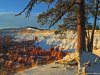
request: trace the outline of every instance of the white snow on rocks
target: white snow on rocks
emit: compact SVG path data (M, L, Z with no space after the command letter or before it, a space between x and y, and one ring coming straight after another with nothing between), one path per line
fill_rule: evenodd
M30 40L34 40L32 39L36 36L38 37L38 41L34 43L36 44L33 45L37 45L41 47L45 50L48 50L49 47L54 46L54 47L56 46L60 46L60 48L64 48L64 51L74 52L76 48L77 44L77 39L76 35L77 36L75 32L74 35L72 31L67 32L65 36L65 38L61 39L61 36L59 35L55 35L54 32L50 31L37 31L37 32L26 34L14 33L16 34L12 33L11 34L9 33L10 34L6 34L14 37L13 40L16 41L21 41ZM94 48L93 53L90 53L86 52L81 55L81 61L84 63L90 61L91 63L91 65L86 68L86 72L89 73L100 73L100 62L95 62L95 60L100 58L99 55L100 57L100 31L96 31L95 33L94 40ZM38 66L36 68L34 67L33 69L26 71L21 74L15 74L18 75L41 75L39 74L44 75L66 75L66 72L68 75L75 75L73 74L68 74L69 73L73 71L70 71L70 72L65 70L64 68L60 68L60 69L58 68L54 69L56 68L51 69L53 68L49 68L53 65L52 64L48 64L50 65L40 66L42 67ZM70 60L70 57L69 56L66 56L62 59L64 60L66 59ZM70 55L73 60L75 55L74 54L74 53L71 53ZM5 34L6 33L1 34L4 36Z

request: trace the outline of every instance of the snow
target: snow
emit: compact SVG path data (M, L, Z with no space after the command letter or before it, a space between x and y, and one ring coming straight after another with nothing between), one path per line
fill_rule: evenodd
M42 39L40 41L35 43L34 45L42 47L44 50L48 50L49 47L50 49L51 45L47 44L46 43L49 38L50 37L46 37L48 38Z
M69 34L66 34L66 38L64 39L60 39L60 35L54 35L54 33L48 34L49 33L40 34L42 35L38 34L37 34L33 36L38 36L39 38L39 43L38 45L46 50L50 47L53 46L60 46L60 48L63 47L64 49L64 51L68 51L70 54L65 56L62 60L65 61L65 60L70 61L74 59L79 57L77 53L75 53L76 45L77 47L76 41L77 39L76 34L72 34L72 32L69 32ZM100 73L100 63L96 63L95 65L95 61L97 57L98 59L100 55L100 41L99 43L100 39L100 33L99 35L95 35L94 40L94 46L97 47L97 50L94 50L93 53L83 52L85 53L81 54L81 61L83 64L89 61L91 62L91 66L89 66L85 67L84 65L81 67L83 72L86 68L86 73ZM51 69L50 66L52 66L52 64L48 64L50 65L39 67L41 66L37 66L37 68L34 68L30 70L24 72L23 74L29 75L33 74L31 75L40 75L38 74L45 75L68 75L66 74L71 75L75 75L75 73L71 73L77 69L73 69L73 71L69 71L68 68L66 71L65 67L59 69L59 68L54 69L56 68ZM46 38L43 38L44 35ZM35 44L38 43L37 41Z
M42 65L34 67L29 70L25 70L23 74L23 72L21 72L14 75L75 75L76 71L75 69L77 69L75 67L70 69L66 69L63 65L59 64L52 63L47 65Z
M22 41L33 40L33 38L34 34L32 33L28 33L30 34L18 34L14 37L14 41Z
M45 50L47 50L49 47L54 46L55 47L56 46L60 46L60 48L64 48L64 50L75 49L77 44L76 43L76 34L72 35L74 34L70 34L70 35L67 34L64 36L69 35L68 36L69 38L69 36L73 38L69 39L66 40L67 37L63 39L60 39L61 36L60 35L56 35L53 33L49 33L51 32L47 33L49 32L45 33L34 34L34 36L37 36L39 40L39 42L36 42L35 45L38 43L38 45L44 49ZM72 33L72 32L71 31L71 33ZM44 39L44 37L45 37L45 38Z
M5 31L0 35L4 36L8 35L12 36L14 41L20 41L33 40L33 37L36 36L38 37L38 41L33 44L41 47L45 50L49 50L47 49L50 48L52 46L57 47L55 46L60 46L60 48L64 48L63 52L64 51L66 51L70 53L70 54L65 56L62 60L68 60L66 61L70 60L69 61L74 59L75 57L79 57L77 53L75 53L76 48L77 44L77 40L76 33L72 34L74 33L72 31L68 31L65 35L65 38L63 39L59 38L62 36L58 35L55 35L54 32L50 31L37 31L33 33L25 34L27 33L22 34L18 32L14 33L14 32L5 33L8 31ZM91 53L85 52L81 54L81 61L83 64L89 61L91 62L91 66L88 66L84 68L84 64L82 67L82 68L87 70L85 71L88 73L100 73L100 62L96 62L95 64L95 60L98 58L100 58L100 31L96 31L95 34L94 40L94 44L93 46L95 47L93 51L93 53ZM27 70L24 71L24 72L16 74L14 75L41 75L39 74L44 75L67 75L65 74L72 75L76 75L73 72L77 69L72 69L72 71L67 69L66 71L65 67L61 67L63 66L59 64L59 67L61 68L51 68L53 65L54 67L58 65L55 65L53 62L52 64L37 66L31 69ZM70 74L71 73L73 74Z
M65 56L62 60L66 60L69 61L75 59L75 57L79 57L77 52L72 52L74 53L71 53Z
M86 67L86 73L99 73L100 75L100 62L97 62L99 61L100 61L100 57L92 53L86 52L85 52L81 54L81 62L84 63L88 62L88 60L91 64L91 65ZM99 60L97 61L96 61L97 58ZM84 65L83 64L83 66L84 66Z

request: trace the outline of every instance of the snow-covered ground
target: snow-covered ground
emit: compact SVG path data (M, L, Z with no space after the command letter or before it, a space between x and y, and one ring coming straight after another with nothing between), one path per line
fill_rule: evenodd
M64 65L52 63L47 65L42 65L34 67L28 70L26 70L23 72L21 72L14 75L75 75L76 74L76 70L75 67L69 69L65 69L67 68L63 66Z
M30 40L34 40L32 39L36 36L38 37L38 41L34 43L36 44L34 45L37 45L41 47L45 50L49 50L47 49L52 46L57 47L55 46L60 46L60 49L64 48L63 49L66 51L71 51L75 50L77 45L76 40L77 40L76 33L74 33L71 31L69 31L65 34L63 39L61 39L61 35L55 35L53 31L36 31L36 32L27 34L25 33L23 34L19 33L19 32L14 34L13 32L12 34L10 35L14 37L13 40L16 41L21 41ZM14 75L41 75L39 74L44 75L75 75L75 73L74 73L76 69L75 68L70 70L68 69L67 69L61 65L59 65L61 64L57 65L53 63L51 64L39 66L37 66L31 69L27 70L24 71L24 72L16 74ZM96 59L100 57L100 31L96 31L95 33L94 42L94 47L93 54L89 53L83 53L82 57L82 61L85 62L87 62L89 60L91 62L91 66L86 68L87 73L99 73L100 71L100 58L99 60L99 64L98 62L95 64ZM67 61L68 56L65 57L67 57L66 59ZM51 68L53 67L58 67L56 68ZM73 55L72 53L72 57L74 57Z
M89 75L90 72L90 74L95 73L95 75L100 75L100 57L95 54L86 52L85 52L80 56L82 56L81 61L82 63L86 63L86 62L90 61L90 66L88 66L86 67L86 71ZM99 50L99 52L100 52L100 51ZM83 67L84 67L84 66L83 65Z

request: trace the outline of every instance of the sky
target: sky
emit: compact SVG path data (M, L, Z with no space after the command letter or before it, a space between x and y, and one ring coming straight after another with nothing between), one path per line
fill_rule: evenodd
M18 27L16 28L28 26L33 26L40 27L40 25L41 24L37 23L37 15L45 11L46 11L47 7L47 5L43 4L36 5L33 9L31 13L32 14L29 18L25 18L25 14L24 14L20 16L15 17L17 16L13 16L15 15L22 11L28 3L30 0L0 0L0 29L5 28L13 28L11 27L15 28Z
M26 4L27 5L30 0L0 0L0 11L7 11L20 12L24 7L25 9ZM40 12L44 11L46 7L46 5L44 4L39 4L39 5L34 7L33 10L33 12L37 13ZM42 9L42 10L41 11L41 9Z
M20 16L13 16L15 15L22 11L26 6L30 0L0 0L0 29L7 28L17 28L21 27L30 26L41 27L39 23L37 23L37 16L41 13L46 11L47 7L47 5L42 3L42 4L35 5L35 6L32 10L31 14L32 14L29 18L25 18L25 14L24 14ZM93 22L92 18L90 21ZM61 20L59 23L62 24ZM47 26L42 27L45 28L43 27L47 28ZM51 6L52 8L52 5Z

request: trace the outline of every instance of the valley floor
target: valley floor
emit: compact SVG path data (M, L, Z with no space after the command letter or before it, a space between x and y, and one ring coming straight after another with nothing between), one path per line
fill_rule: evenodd
M74 67L69 69L65 69L67 68L63 65L59 64L52 63L47 65L42 65L34 67L28 70L23 71L25 72L21 72L17 74L14 75L75 75L76 73L76 68Z

